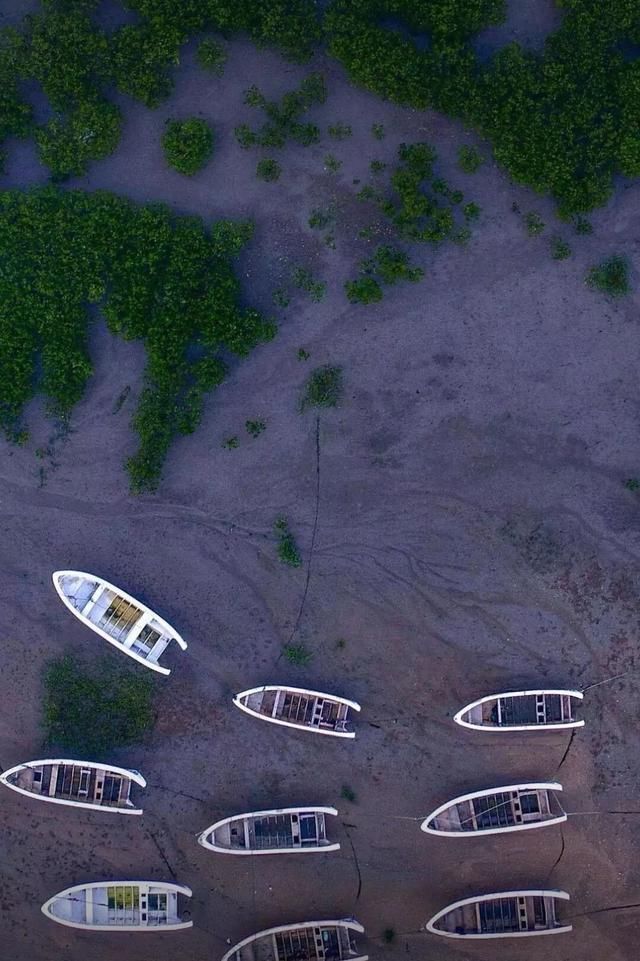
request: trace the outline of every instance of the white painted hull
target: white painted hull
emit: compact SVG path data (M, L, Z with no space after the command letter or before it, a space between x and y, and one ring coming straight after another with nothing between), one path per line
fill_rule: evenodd
M458 796L435 809L421 824L421 830L426 833L442 837L484 837L488 835L509 833L556 825L567 820L567 814L563 811L556 816L543 819L526 821L517 824L486 828L477 828L473 830L454 829L446 830L433 826L439 816L458 805L493 795L514 792L539 791L558 792L562 791L562 786L556 782L532 782L522 784L502 786Z
M142 815L143 810L134 806L131 802L126 807L109 806L75 799L65 799L38 793L10 783L11 776L27 769L48 765L79 765L97 772L103 772L115 774L126 778L143 788L146 787L146 780L139 772L114 766L68 759L48 759L34 761L23 764L17 765L3 772L0 776L0 782L10 789L25 796L51 803L102 812L111 812L119 814Z
M285 815L319 814L337 816L338 810L332 807L301 807L295 808L274 809L238 815L220 820L209 827L198 836L198 843L207 850L217 853L246 856L251 855L326 853L341 849L339 843L326 843L314 845L271 847L267 848L251 847L240 848L221 843L220 835L227 835L232 825L236 825L238 830L248 833L246 825L250 820Z
M72 886L56 894L42 905L42 913L51 920L68 927L84 930L107 932L151 932L155 933L182 930L193 926L193 921L181 921L174 912L162 923L142 918L143 914L151 915L152 908L138 910L139 919L130 918L128 922L108 919L109 913L117 915L118 909L111 909L107 892L111 889L139 889L147 900L152 896L164 896L173 908L179 895L189 899L193 894L189 887L169 882L137 881L127 881L94 882ZM135 913L128 907L130 915ZM127 907L121 913L126 913Z
M263 939L273 942L276 935L307 928L312 930L320 928L334 928L338 927L348 932L363 934L364 930L363 926L353 919L323 921L295 923L266 929L241 941L223 955L221 961L245 961L243 954L243 949L248 946ZM350 952L343 956L351 961L368 961L368 956Z
M511 699L528 698L544 695L560 696L568 699L573 708L573 700L581 702L584 696L582 692L563 689L538 689L540 690L512 691L485 696L467 705L455 714L453 720L462 727L485 732L525 732L561 730L584 727L584 720L571 719L547 722L519 723L492 723L485 721L483 717L492 705L497 706L501 699Z
M281 717L267 714L253 708L248 704L243 702L254 696L261 695L271 692L299 695L312 698L321 698L327 703L337 706L342 709L349 709L360 713L361 707L357 702L338 696L312 690L282 685L266 685L241 692L233 698L233 703L242 711L252 716L268 722L302 731L309 731L318 734L346 739L355 739L355 731L341 730L285 719Z
M65 606L86 626L120 651L151 670L164 675L169 675L171 671L154 660L152 655L139 653L128 645L129 638L126 634L123 640L117 639L84 614L73 602L64 589L64 584L72 580L79 585L89 585L107 592L111 592L124 602L139 610L146 622L144 626L156 628L163 632L163 651L171 641L175 641L182 650L186 650L188 644L166 621L141 602L124 591L102 578L85 572L64 570L54 572L52 578L55 589Z

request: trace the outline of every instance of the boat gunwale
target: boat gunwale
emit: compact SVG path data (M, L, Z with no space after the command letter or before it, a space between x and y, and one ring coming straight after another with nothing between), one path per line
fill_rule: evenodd
M55 901L73 893L90 889L124 886L151 886L163 889L165 893L172 893L181 894L190 899L193 895L193 890L187 886L172 882L145 880L125 880L119 879L85 883L71 886L57 893L47 900L41 907L41 911L48 919L65 926L82 930L136 932L140 931L154 933L185 929L193 926L193 921L181 921L160 926L95 924L89 924L56 917L49 909Z
M570 901L570 895L563 890L549 889L518 889L468 897L451 903L431 917L426 926L426 930L433 934L449 938L464 939L489 939L546 935L571 932L573 928L572 924L529 931L519 931L499 933L476 933L462 934L435 929L436 922L452 911L470 904L479 903L511 897L542 897Z
M258 811L227 817L216 822L202 832L197 839L199 844L206 849L218 853L245 856L252 855L316 853L327 853L340 849L340 842L323 845L314 845L298 848L236 849L215 844L207 840L208 836L225 825L234 821L241 822L250 818L291 813L320 813L338 816L338 811L335 807L312 806L302 806Z
M518 784L500 786L484 790L472 792L456 797L436 808L421 824L421 830L426 833L437 836L448 837L482 837L493 834L506 833L554 825L566 821L568 816L566 812L551 818L514 825L507 825L495 828L481 829L470 831L443 830L430 827L430 823L434 821L439 814L459 803L495 794L517 790L532 790L563 791L562 785L557 782L527 782Z
M240 692L233 697L233 703L241 710L249 715L271 723L289 727L298 730L303 730L324 735L350 739L355 739L356 732L328 730L306 724L302 724L263 714L242 703L241 699L262 692L283 690L295 693L305 694L324 698L328 700L344 704L356 711L361 712L361 705L345 697L324 692L281 684L275 685L263 685Z
M82 577L89 581L101 583L104 587L138 608L144 613L152 615L170 637L171 641L175 640L178 645L183 651L187 649L187 643L181 636L168 622L142 601L98 575L93 575L85 571L71 570L57 570L52 573L52 580L57 593L64 604L78 619L85 626L113 645L116 649L152 670L165 676L170 674L171 670L163 666L158 662L153 662L127 647L94 623L73 605L64 592L60 583L61 578L66 575Z
M347 928L360 934L364 934L365 930L363 926L354 919L348 918L347 919L300 922L277 926L260 931L240 941L224 954L221 961L229 961L234 954L252 942L276 934L298 929L335 926ZM368 955L357 955L347 961L368 961Z
M73 759L56 758L26 762L16 765L0 774L0 782L8 788L26 796L53 803L96 811L135 815L142 815L144 809L133 806L123 808L97 804L71 799L58 798L36 793L8 782L7 778L11 775L24 769L53 764L81 766L112 772L125 776L143 788L147 787L147 782L140 772L113 765L104 764L97 762L84 761Z
M582 701L584 697L584 692L568 689L552 689L546 688L517 691L502 692L485 696L469 703L455 714L453 718L454 722L463 727L473 730L479 730L489 732L511 732L539 730L543 731L578 728L585 725L584 719L558 723L503 725L504 726L474 723L464 720L463 716L475 708L493 700L497 701L501 698L512 697L533 696L542 694L559 695L565 695Z

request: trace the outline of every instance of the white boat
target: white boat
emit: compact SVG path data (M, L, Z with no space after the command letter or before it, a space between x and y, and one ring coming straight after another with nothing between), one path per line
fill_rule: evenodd
M104 881L72 886L58 893L43 904L41 910L49 918L68 927L100 931L173 931L192 927L193 921L181 919L181 913L186 907L185 901L193 895L191 889L185 886L168 882L140 881Z
M240 855L303 853L324 853L340 850L340 844L329 842L326 833L326 815L337 816L338 812L334 807L300 807L294 808L276 809L242 814L217 821L198 836L198 843L207 849L215 852Z
M351 919L308 922L279 926L262 931L239 942L223 956L222 961L368 961L368 956L359 954L356 945L355 934L364 933L364 928L356 920Z
M463 727L488 731L544 731L582 727L585 722L575 718L574 711L578 702L582 701L584 694L579 691L556 689L543 689L539 690L515 691L486 696L467 705L455 714L454 721Z
M171 670L159 664L159 658L173 639L183 651L187 648L187 643L170 625L141 602L98 576L78 571L55 571L52 576L56 590L65 605L83 623L121 651L156 672L168 675Z
M563 790L558 782L533 782L493 788L456 797L435 809L421 824L422 831L431 834L454 837L472 837L479 834L484 835L512 832L554 825L566 821L567 815L554 794Z
M32 761L12 767L0 774L0 783L19 793L53 803L82 808L120 813L142 815L142 809L134 805L130 798L131 787L134 783L144 788L147 782L139 772L110 765L67 759L46 759Z
M567 892L556 890L515 890L468 898L452 903L432 917L426 927L431 933L450 938L485 939L559 934L572 931L572 925L559 922L557 915L562 903L571 899Z
M349 723L349 710L358 712L362 709L358 703L339 696L300 688L281 685L267 685L247 690L236 695L233 699L234 704L246 713L270 722L285 726L343 738L355 738L355 733Z

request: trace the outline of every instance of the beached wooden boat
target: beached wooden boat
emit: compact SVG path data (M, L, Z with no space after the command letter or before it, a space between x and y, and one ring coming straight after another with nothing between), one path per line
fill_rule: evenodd
M285 925L268 929L247 938L237 944L223 956L222 961L368 961L368 955L359 955L354 935L364 933L364 928L356 920L349 919L309 922Z
M187 648L187 643L170 625L141 602L98 576L78 571L55 571L52 576L56 590L65 605L83 623L121 651L156 672L168 675L171 670L159 664L159 658L173 639L183 651Z
M204 847L214 852L240 855L296 853L326 853L340 849L340 844L329 842L326 833L326 816L339 814L334 807L299 807L295 808L276 809L237 815L220 820L209 827L198 838L198 842Z
M349 710L358 712L362 709L358 703L338 696L300 688L278 685L266 685L238 693L233 700L234 704L247 713L273 723L294 728L345 738L355 738L355 733L349 724Z
M31 761L11 768L0 774L0 783L19 793L45 801L82 808L120 813L142 815L142 809L134 805L129 796L133 783L145 788L147 782L139 772L110 765L67 759L46 759Z
M192 927L193 921L183 920L181 916L186 907L186 900L192 896L191 888L170 882L138 881L103 881L76 885L60 892L45 902L41 910L50 919L67 926L87 930L136 932L141 931L173 931Z
M490 894L461 900L449 905L431 918L426 929L432 933L451 938L484 939L558 934L572 931L572 925L563 923L557 918L558 910L570 897L566 892L557 890L517 890Z
M421 828L425 833L454 837L472 837L479 834L483 835L512 832L553 825L566 821L567 816L554 793L562 791L562 786L556 782L534 782L493 788L456 797L437 808L422 822Z
M539 731L583 727L585 720L576 720L574 711L584 696L582 692L569 690L542 689L536 690L508 692L486 696L469 704L455 714L454 721L464 727L486 731Z

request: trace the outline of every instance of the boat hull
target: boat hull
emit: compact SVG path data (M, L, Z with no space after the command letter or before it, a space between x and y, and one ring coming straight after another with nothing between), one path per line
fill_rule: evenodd
M41 908L42 913L51 920L64 926L88 931L137 933L142 932L161 933L186 929L193 926L193 921L171 920L162 925L156 924L147 925L131 923L94 923L56 915L53 910L57 902L68 900L75 903L82 903L82 893L113 887L126 887L153 888L154 893L191 898L193 892L189 887L170 882L155 882L135 881L114 881L94 882L72 886L58 893L44 903Z
M242 701L253 695L269 692L275 692L284 691L305 696L320 697L331 703L345 706L357 712L361 711L361 706L355 701L322 692L294 687L275 685L265 685L238 693L232 700L236 707L251 716L267 722L301 731L308 731L318 734L346 739L355 739L355 731L341 731L313 726L309 724L290 721L279 717L266 714L254 709Z
M34 799L56 804L95 811L134 815L142 815L143 810L133 805L122 807L104 805L72 799L59 798L41 794L10 783L9 778L23 770L48 765L76 765L81 764L88 768L125 777L142 788L146 787L146 780L139 772L110 765L104 765L67 759L46 759L20 764L3 772L0 776L0 782L13 791Z
M122 653L155 672L166 676L171 673L170 669L138 653L107 632L76 608L65 592L63 586L63 579L68 578L76 578L98 586L102 586L106 591L110 591L126 602L137 608L144 614L149 614L153 616L153 620L161 626L166 635L176 642L182 650L186 650L188 644L167 622L139 600L101 577L80 571L63 570L54 572L52 576L53 583L58 595L69 611L74 614L83 625L97 634Z
M472 830L445 830L433 826L438 817L454 806L492 795L514 792L541 791L562 792L562 786L556 782L530 782L530 783L502 786L458 796L435 809L421 824L421 830L426 833L442 837L484 837L488 835L508 833L556 825L567 820L567 814L563 811L556 816L534 821L529 821L516 824Z
M570 901L570 895L564 891L556 890L518 890L494 893L489 895L466 898L452 903L433 916L426 924L426 930L435 935L454 939L479 940L510 938L518 938L566 933L572 931L572 925L559 925L552 927L529 930L494 932L463 932L442 930L436 927L437 923L451 913L469 906L474 906L496 900L523 897L536 897L551 898L564 901Z
M341 849L339 842L305 846L268 848L242 848L227 846L213 840L209 840L209 837L223 831L225 827L236 823L243 826L246 820L293 814L319 814L337 816L338 810L332 807L301 807L295 808L274 809L235 816L223 819L213 824L199 835L198 842L203 848L216 853L246 856L251 855L326 853Z
M563 689L542 689L538 690L512 691L485 696L467 705L455 714L453 720L459 725L466 728L486 732L525 732L563 730L583 727L585 723L583 719L578 720L574 719L555 722L502 724L484 723L480 720L470 720L464 715L482 715L486 710L488 705L493 702L497 705L501 699L513 699L546 695L564 696L574 700L582 701L584 696L583 692Z
M221 961L240 961L242 950L253 942L268 938L275 940L275 936L301 929L334 928L339 927L355 933L364 934L364 927L353 919L342 919L312 922L304 922L278 926L264 930L242 940L223 955ZM368 961L368 955L349 954L348 961Z

